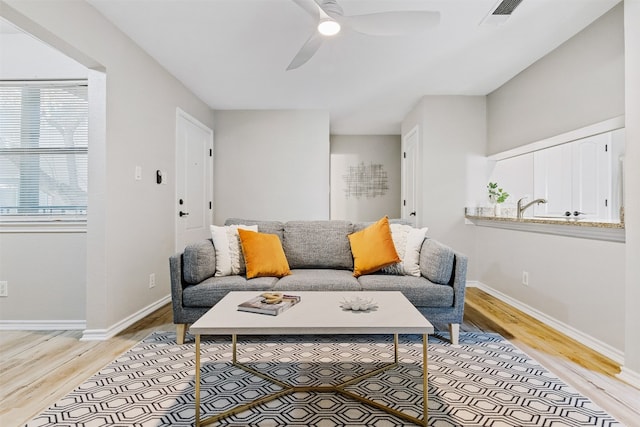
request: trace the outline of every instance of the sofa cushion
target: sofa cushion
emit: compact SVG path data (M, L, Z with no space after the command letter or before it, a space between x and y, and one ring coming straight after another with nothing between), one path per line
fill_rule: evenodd
M352 224L348 221L332 220L334 221L291 221L284 224L283 247L291 269L309 268L346 269L353 269L353 261L348 236L352 231Z
M290 274L289 266L280 241L277 235L273 234L262 233L245 230L239 228L238 231L246 265L246 275L247 279L258 277L282 277Z
M299 291L360 291L361 287L357 279L353 277L351 271L347 270L319 269L293 269L292 274L278 280L273 290L290 292Z
M267 221L246 219L234 218L230 218L225 221L225 225L236 225L243 224L252 226L257 224L258 228L258 232L270 234L275 234L279 237L282 243L283 237L284 223L277 221Z
M435 284L423 277L403 276L391 276L383 274L371 274L358 277L363 291L401 291L406 298L416 307L452 307L454 303L454 296L453 287Z
M419 261L420 250L428 229L426 227L418 229L409 225L393 223L390 226L393 242L401 262L393 264L382 269L385 274L408 275L419 277L421 275Z
M214 275L216 267L215 252L212 241L210 239L195 243L190 244L183 250L183 278L187 283L196 284Z
M354 267L353 276L357 277L377 271L384 267L397 263L401 261L396 251L387 217L383 217L382 219L362 230L349 235L349 239L354 260Z
M183 305L186 307L211 307L221 300L230 291L255 291L259 292L272 290L274 285L279 279L272 277L264 277L248 280L241 276L227 276L225 277L211 277L199 284L185 287L183 291Z
M244 274L246 270L237 229L242 228L248 230L257 231L258 227L255 225L251 226L245 225L232 225L220 227L220 226L211 225L210 228L216 255L216 268L215 277L222 276Z
M420 269L423 275L429 280L434 283L442 285L448 285L451 279L453 272L455 254L452 249L432 239L426 239L423 243L420 254Z

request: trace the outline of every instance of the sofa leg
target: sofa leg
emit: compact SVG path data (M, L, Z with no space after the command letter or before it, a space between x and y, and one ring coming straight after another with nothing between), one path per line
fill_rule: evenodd
M459 343L459 326L461 325L452 323L449 326L450 338L451 344L456 345Z
M176 327L176 338L177 344L181 345L184 344L186 335L187 328L188 324L177 324Z

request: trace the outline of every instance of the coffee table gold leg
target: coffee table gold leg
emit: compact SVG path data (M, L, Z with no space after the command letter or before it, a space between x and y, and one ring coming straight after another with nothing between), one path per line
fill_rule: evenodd
M200 426L200 341L201 337L198 333L195 338L196 349L195 352L195 359L196 363L195 370L195 426L198 427Z
M394 363L398 364L398 334L394 334Z
M232 334L232 363L235 364L237 363L236 356L237 336L234 334Z
M428 357L427 353L428 343L428 336L425 334L423 334L423 364L422 362L423 368L423 425L426 427L428 424L428 381L427 374L428 376L427 367Z

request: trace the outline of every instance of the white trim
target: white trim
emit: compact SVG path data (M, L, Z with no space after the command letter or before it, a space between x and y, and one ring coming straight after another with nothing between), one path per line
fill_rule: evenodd
M467 286L472 287L476 287L540 321L550 327L564 334L588 347L606 357L621 365L624 365L624 352L619 350L564 323L503 293L494 289L487 285L479 281L468 281Z
M2 320L0 323L0 330L25 330L29 331L40 330L82 330L86 328L86 320Z
M491 218L473 217L467 216L466 218L477 226L497 228L537 233L557 235L569 237L618 242L624 243L626 239L625 229L621 224L613 223L591 223L582 221L578 222L564 219L553 220L543 219L527 218L519 220L512 218Z
M421 187L421 167L422 163L421 152L420 126L417 124L401 137L401 218L412 222L417 227L421 226L422 209L420 193ZM405 155L407 151L407 140L413 137L414 133L416 138L415 145L415 164L413 170L414 177L406 177L406 160ZM411 196L413 200L413 208L416 213L414 218L411 219L407 208L402 201L408 200L407 193L407 179L413 179L413 194Z
M98 341L107 340L138 321L144 318L165 305L171 301L171 295L168 295L153 303L124 319L118 322L107 329L86 329L83 333L82 337L79 341Z
M0 221L0 233L86 233L87 229L87 224L86 220L70 221L71 220L54 221L52 220L48 221L17 221L16 222Z
M625 126L625 117L622 115L578 129L571 131L542 140L530 143L508 150L488 156L489 160L502 160L513 157L551 147L583 138L603 133L622 128Z
M620 373L616 377L621 380L634 387L640 390L640 373L631 370L623 366Z

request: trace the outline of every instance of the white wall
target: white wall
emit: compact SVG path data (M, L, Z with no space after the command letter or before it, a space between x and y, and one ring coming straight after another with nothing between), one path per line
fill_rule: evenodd
M626 147L625 190L626 258L625 270L626 276L625 306L626 310L625 325L625 363L622 374L640 388L640 334L637 329L640 324L640 311L638 307L640 300L640 236L640 168L636 167L640 164L640 25L640 0L625 0L624 4L625 20L626 114Z
M390 218L399 218L401 214L401 141L398 135L385 135L379 136L365 135L361 136L353 135L332 135L331 140L331 219L340 219L354 221L375 221L386 215ZM378 194L368 197L364 196L356 197L347 193L347 184L345 180L345 175L349 175L350 168L364 164L365 168L373 164L381 165L386 176L388 189L382 194Z
M479 174L475 168L470 168L469 164L474 165L486 154L486 105L484 96L425 96L402 123L402 135L409 132L417 125L419 129L419 155L421 159L421 199L418 203L417 225L429 228L428 235L470 256L468 272L470 278L475 277L474 242L475 229L464 224L464 209L466 201L471 197L469 193L477 190L478 176L484 175L484 170Z
M541 140L624 114L624 56L623 7L622 3L540 60L533 64L497 90L488 95L488 154L494 154L532 142Z
M329 219L329 113L324 111L306 110L221 111L215 111L214 166L214 223L221 224L229 217L238 217L247 219L284 220Z
M477 274L471 277L521 302L591 338L605 349L621 354L625 346L625 263L625 244L490 228L477 227ZM624 59L623 54L624 44L621 34L623 22L622 6L617 6L593 24L488 96L489 155L544 138L602 121L624 113ZM522 271L529 271L529 287L521 285Z
M180 108L212 127L213 115L209 108L87 3L74 1L31 1L3 0L0 12L5 18L86 66L106 72L106 108L103 115L90 112L97 121L90 121L89 174L89 216L87 234L87 285L86 320L90 335L102 336L116 333L126 320L170 295L168 257L174 252L175 144L176 107ZM155 185L154 172L157 168L167 172L168 185ZM39 316L29 301L14 300L26 313L31 312L30 319ZM135 165L141 166L143 177L139 182L134 180ZM150 273L156 273L156 288L150 289L148 285ZM28 246L21 246L13 249L28 256ZM59 251L64 252L68 248L60 246ZM32 263L38 266L39 260L33 259Z

